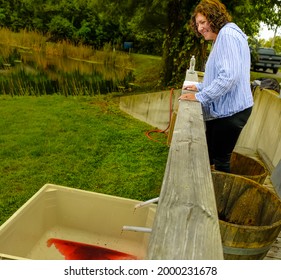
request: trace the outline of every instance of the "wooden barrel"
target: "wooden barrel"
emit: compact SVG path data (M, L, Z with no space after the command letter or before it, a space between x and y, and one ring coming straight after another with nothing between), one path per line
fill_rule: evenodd
M281 200L277 195L265 187L256 182L242 176L218 172L212 172L215 193L222 241L225 259L238 260L255 260L264 258L281 231Z
M266 178L268 173L266 168L262 161L261 161L236 152L233 152L231 156L230 169L232 174L237 174L255 181L259 183L263 184Z

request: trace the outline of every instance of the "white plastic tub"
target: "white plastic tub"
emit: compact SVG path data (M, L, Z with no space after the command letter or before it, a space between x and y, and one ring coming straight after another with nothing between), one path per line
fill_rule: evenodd
M46 260L69 259L67 255L62 252L61 248L57 248L54 244L48 247L47 244L50 239L57 239L97 246L118 251L132 255L137 259L145 259L150 234L141 232L123 231L122 229L124 225L151 228L157 206L153 204L136 210L135 206L139 201L112 196L86 191L50 184L46 184L28 201L17 211L0 227L0 259L23 259Z

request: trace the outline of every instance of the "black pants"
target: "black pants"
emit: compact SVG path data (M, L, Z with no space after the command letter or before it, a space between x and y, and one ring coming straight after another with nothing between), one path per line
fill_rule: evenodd
M214 119L215 120L206 121L206 134L209 156L211 166L214 164L216 170L227 172L230 172L230 160L231 154L235 146L239 136L242 130L251 114L252 108L248 108L229 117Z

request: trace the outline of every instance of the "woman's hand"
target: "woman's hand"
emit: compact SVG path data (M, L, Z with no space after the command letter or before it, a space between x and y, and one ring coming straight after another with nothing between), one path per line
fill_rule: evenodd
M194 93L186 93L184 94L183 94L177 99L182 100L197 101L198 101L196 98Z
M198 90L195 84L187 84L189 85L184 85L182 88L183 91L191 91L187 93L183 93L179 98L179 100L183 100L198 101L195 96L195 93L192 93L192 91L195 92L199 91Z
M191 84L183 86L182 90L183 88L183 90L194 91L198 91L198 90L195 84Z

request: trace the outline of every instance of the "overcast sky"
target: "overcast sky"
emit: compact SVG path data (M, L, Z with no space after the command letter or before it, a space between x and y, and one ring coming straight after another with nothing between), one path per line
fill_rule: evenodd
M267 40L273 37L274 36L274 32L273 30L269 30L266 26L267 25L261 24L259 35L259 38L263 38L263 39ZM278 30L277 35L280 36L280 30Z

